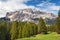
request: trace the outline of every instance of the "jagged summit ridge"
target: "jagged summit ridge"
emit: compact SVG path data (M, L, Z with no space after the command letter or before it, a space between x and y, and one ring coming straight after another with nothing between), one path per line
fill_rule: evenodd
M39 19L41 17L44 19L48 18L51 19L55 19L56 17L57 16L52 13L49 13L42 11L34 9L28 8L26 9L21 9L17 11L11 12L7 12L6 16L8 19L9 17L11 21L15 21L16 20L21 21L19 20L24 21L35 21Z

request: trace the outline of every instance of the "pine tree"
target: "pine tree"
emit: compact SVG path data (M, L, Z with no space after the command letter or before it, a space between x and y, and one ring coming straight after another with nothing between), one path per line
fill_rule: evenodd
M6 30L5 40L10 40L10 26L9 22L5 21L3 26L7 29Z
M35 23L31 22L29 22L29 27L28 25L29 29L29 35L32 36L37 34L37 25Z
M58 17L60 17L60 10L59 8Z
M34 24L34 35L38 34L37 33L37 26L38 25Z
M8 39L8 38L6 38L6 36L9 36L7 33L9 31L7 30L6 23L0 20L0 40L6 40L7 39L7 40L10 40L10 38ZM6 35L7 34L7 35Z
M59 35L60 33L60 11L59 9L58 16L56 19L56 30Z
M17 21L14 21L12 24L11 31L10 29L11 40L15 40L17 37L17 29L18 25L17 27Z
M38 33L41 33L46 34L47 32L47 28L43 19L40 17L38 25Z
M27 23L25 23L25 24L22 31L22 37L29 37L29 28Z
M29 22L28 26L29 24L28 28L29 26L29 35L32 36L34 31L34 29L31 22Z
M23 22L19 22L18 27L18 38L22 38L22 31L24 26Z

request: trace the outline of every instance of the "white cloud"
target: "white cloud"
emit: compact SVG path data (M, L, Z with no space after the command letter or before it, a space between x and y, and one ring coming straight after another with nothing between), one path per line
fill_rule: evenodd
M40 9L48 12L55 13L59 10L60 6L57 6L56 3L52 3L48 1L47 2L45 1L41 1L43 2L37 5Z
M0 2L0 9L2 9L2 8L7 11L16 10L16 9L27 8L28 6L23 3L29 1L27 0L8 0L8 2Z
M0 1L0 7L1 13L0 13L2 16L2 13L5 15L5 10L7 12L8 11L12 11L20 9L29 8L36 8L33 6L28 6L25 4L24 3L28 1L32 1L30 0L9 0L6 2ZM3 11L3 12L2 12L2 11Z
M49 9L54 10L59 10L60 6L52 5L54 6L50 6Z
M0 0L0 15L4 16L5 16L6 13L5 12L9 11L20 10L18 9L30 8L35 8L41 10L43 10L49 12L53 12L54 14L54 10L59 10L59 8L60 6L58 6L54 3L50 3L49 1L51 0L47 1L49 0L45 1L41 1L43 2L37 5L39 7L37 8L34 6L28 6L25 4L24 3L32 0L10 0L4 1L4 2ZM0 17L1 17L2 16L0 16Z

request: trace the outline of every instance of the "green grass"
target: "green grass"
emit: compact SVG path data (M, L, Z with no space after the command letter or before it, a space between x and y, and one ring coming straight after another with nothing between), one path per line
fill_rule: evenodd
M55 33L51 33L49 34L45 34L47 35L41 34L40 34L27 38L17 39L20 40L60 40L60 35L59 35Z

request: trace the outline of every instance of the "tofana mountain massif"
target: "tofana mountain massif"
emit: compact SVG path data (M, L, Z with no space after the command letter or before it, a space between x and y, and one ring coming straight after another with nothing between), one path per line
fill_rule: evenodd
M47 24L55 23L54 22L57 16L56 14L55 16L55 14L42 11L35 9L29 8L25 8L27 9L22 9L10 12L8 12L6 13L6 17L4 18L0 18L2 19L9 20L10 18L10 21L17 21L15 20L20 21L26 21L31 22L31 21L36 23L37 22L38 23L39 18L42 17L45 21Z

